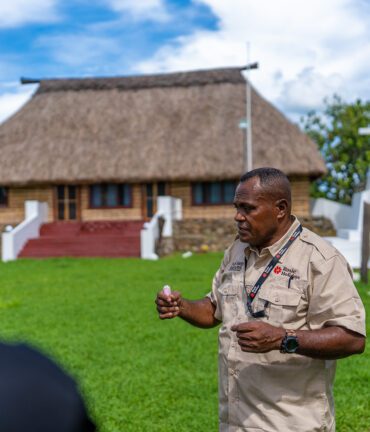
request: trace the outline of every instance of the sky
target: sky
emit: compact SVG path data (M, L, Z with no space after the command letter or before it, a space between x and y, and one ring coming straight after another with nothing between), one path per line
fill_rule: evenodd
M324 98L329 98L335 93L350 102L358 98L370 100L370 0L90 0L0 0L0 122L9 117L25 103L36 89L37 85L20 85L20 78L51 78L137 75L244 65L249 62L259 62L259 68L248 73L251 82L261 94L295 122L310 110L322 110Z

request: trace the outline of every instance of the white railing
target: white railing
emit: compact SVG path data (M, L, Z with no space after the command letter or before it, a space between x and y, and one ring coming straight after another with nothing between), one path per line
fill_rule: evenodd
M328 218L333 224L336 230L343 228L347 228L352 222L352 207L349 205L347 205L323 198L319 198L311 200L311 212L312 216L322 216Z
M162 231L162 237L171 237L173 234L173 220L182 220L182 203L181 199L175 198L169 196L157 197L157 211L150 222L145 223L141 232L141 258L146 259L156 260L159 258L155 250L157 242L160 236L160 218L164 218L164 225Z
M353 268L359 268L361 264L361 254L362 232L364 205L366 203L370 203L370 170L369 172L365 191L355 193L352 198L351 206L344 205L321 198L315 201L312 210L313 216L324 216L330 219L333 223L337 231L337 237L325 237L333 246L341 252Z
M156 260L159 258L155 251L156 246L156 242L158 241L160 234L160 230L159 219L164 216L162 212L158 211L149 222L144 223L143 229L141 231L141 258L146 259Z
M320 198L314 201L312 207L312 216L324 216L331 220L337 231L338 237L351 240L360 240L362 235L362 230L363 210L365 202L370 202L370 189L353 194L352 205L350 206L335 202L326 199Z
M15 260L27 241L30 239L39 237L40 226L47 221L48 213L48 207L47 203L43 203L36 201L25 201L25 220L18 225L12 230L9 232L2 233L2 261L8 261Z

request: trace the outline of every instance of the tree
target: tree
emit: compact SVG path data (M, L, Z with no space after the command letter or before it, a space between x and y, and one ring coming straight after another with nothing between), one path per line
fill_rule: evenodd
M324 197L350 205L353 193L364 190L366 183L366 174L370 166L370 135L359 135L358 128L370 126L370 101L364 102L358 100L353 103L346 103L335 94L331 100L325 99L324 103L325 107L323 113L318 114L314 110L302 117L300 121L302 129L316 142L326 163L328 171L325 176L312 183L311 195L315 197Z

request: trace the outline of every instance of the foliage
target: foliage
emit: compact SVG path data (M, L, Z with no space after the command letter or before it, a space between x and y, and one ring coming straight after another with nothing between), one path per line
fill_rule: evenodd
M154 262L135 259L71 259L21 260L0 265L0 326L2 339L21 339L29 341L57 359L78 379L94 418L102 432L216 431L218 418L217 383L217 329L203 330L191 327L180 320L160 321L157 317L154 305L155 294L166 282L189 298L200 298L209 290L211 279L221 260L221 254L203 254L184 259L179 256L170 257ZM369 346L365 354L340 361L335 390L336 394L337 428L342 432L366 432L370 423L369 370L370 351ZM369 286L359 285L360 292L370 312Z
M312 184L312 196L317 197L324 197L347 204L351 203L353 193L364 189L366 181L366 173L370 166L370 136L359 135L358 128L370 126L370 101L364 102L358 100L353 103L345 103L340 97L335 95L331 100L325 99L325 108L323 113L310 112L305 116L301 118L301 125L303 129L317 144L325 160L328 171L327 175Z

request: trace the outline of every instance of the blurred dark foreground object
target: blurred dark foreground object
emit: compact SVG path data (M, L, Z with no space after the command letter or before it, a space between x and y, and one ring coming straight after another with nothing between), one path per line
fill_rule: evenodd
M94 425L89 418L82 398L73 379L51 360L34 349L24 344L12 345L0 343L0 432L92 432L96 430Z

